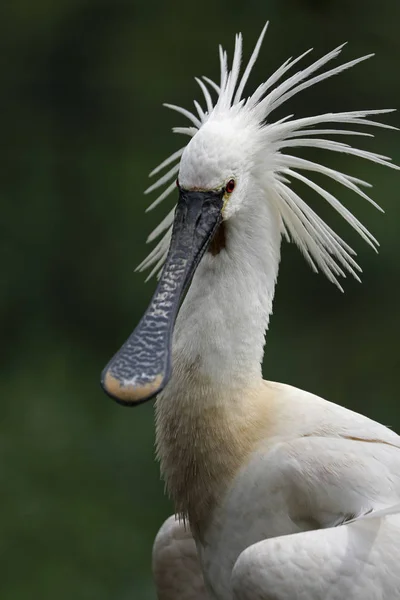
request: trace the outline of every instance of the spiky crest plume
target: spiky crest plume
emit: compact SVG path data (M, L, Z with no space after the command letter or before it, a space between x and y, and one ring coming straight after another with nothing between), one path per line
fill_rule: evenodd
M195 79L203 92L206 108L202 108L198 102L194 100L195 114L181 107L169 104L164 105L186 117L192 124L188 127L174 127L173 132L193 137L210 118L217 118L223 113L235 114L239 111L261 127L266 147L270 155L272 147L274 152L274 168L268 193L268 201L273 202L281 217L283 235L296 243L315 271L318 266L326 276L341 289L336 276L345 276L345 271L349 272L359 281L356 271L362 271L353 258L355 253L306 203L290 186L291 179L300 181L316 192L332 206L357 232L372 248L377 249L378 242L363 224L333 195L301 172L313 172L322 174L353 191L377 208L382 210L360 187L372 187L367 182L312 161L282 152L289 148L310 147L357 156L382 165L397 168L388 157L356 148L323 136L351 135L373 137L370 133L348 129L329 128L329 124L362 125L392 129L397 128L366 118L391 112L393 109L369 110L329 113L303 118L295 119L290 115L274 123L267 120L273 111L294 95L371 57L371 54L350 61L316 75L316 72L339 55L345 44L341 45L310 65L282 81L283 76L309 53L311 49L294 59L290 58L279 67L250 97L244 98L243 92L251 71L257 59L268 24L263 29L243 74L239 80L242 51L242 34L236 35L232 67L229 71L227 53L219 46L220 68L220 85L205 76ZM139 266L139 271L153 267L148 279L160 270L166 258L170 241L175 206L150 235L147 241L151 242L163 234L162 238L148 256ZM159 175L167 166L174 165L144 192L149 193L165 185L165 189L147 209L151 210L163 201L175 188L175 181L184 147L165 159L149 176ZM210 90L217 94L217 100L214 105Z

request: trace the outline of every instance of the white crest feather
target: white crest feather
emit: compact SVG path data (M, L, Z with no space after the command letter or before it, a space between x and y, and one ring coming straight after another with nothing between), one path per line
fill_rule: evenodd
M322 114L314 116L296 119L291 115L274 123L265 121L273 111L296 94L369 58L371 54L342 64L316 75L317 71L339 56L344 44L279 83L285 73L306 56L311 50L294 59L290 58L284 63L249 97L243 98L244 89L251 71L257 59L268 24L263 29L241 79L239 79L242 51L242 34L236 35L232 69L228 69L227 53L220 46L220 81L219 85L207 77L195 78L204 96L206 105L204 109L195 101L196 114L178 106L168 104L164 105L180 113L190 121L190 127L174 127L173 132L193 137L212 115L217 116L221 113L242 111L262 129L266 147L274 149L274 165L268 197L274 204L279 212L282 222L282 234L296 243L314 270L318 268L341 289L336 277L345 275L346 270L358 279L357 271L362 271L353 258L354 252L302 199L290 186L290 182L294 179L306 185L329 203L357 232L366 242L376 250L378 242L361 222L333 195L303 173L318 173L336 181L365 199L377 208L382 210L360 187L372 187L366 182L318 163L282 152L290 148L308 147L353 155L385 166L400 168L390 162L390 158L334 140L330 136L352 135L357 136L372 136L372 134L350 129L334 129L330 125L363 125L393 129L397 128L367 118L372 116L393 112L389 109L354 111ZM152 241L162 234L162 239L137 269L142 270L153 267L149 277L160 271L168 251L174 214L173 208L150 235L147 241ZM173 191L184 147L180 148L151 172L150 176L156 175L172 164L169 170L147 189L146 194L166 184L165 189L147 209L152 210ZM210 90L218 95L216 103L212 100Z

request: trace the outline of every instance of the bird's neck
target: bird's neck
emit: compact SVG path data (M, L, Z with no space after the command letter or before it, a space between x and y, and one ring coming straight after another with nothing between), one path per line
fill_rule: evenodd
M260 427L265 421L261 413L268 408L257 403L262 382L261 366L265 335L270 315L280 256L280 226L278 218L262 197L256 197L248 207L231 217L209 251L202 259L180 311L175 328L173 350L173 374L166 388L157 400L156 409L157 431L157 449L168 490L175 503L176 512L188 517L194 531L204 532L205 524L224 489L260 437Z
M175 328L173 350L174 365L197 370L199 374L216 386L232 387L237 388L253 384L262 378L261 367L266 332L271 311L280 255L280 230L278 218L262 197L252 200L251 205L244 208L223 225L223 231L201 261L179 313Z

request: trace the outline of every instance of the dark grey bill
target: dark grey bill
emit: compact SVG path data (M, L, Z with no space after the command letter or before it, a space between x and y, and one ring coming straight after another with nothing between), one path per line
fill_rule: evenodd
M217 192L187 191L181 189L175 215L169 253L158 285L148 308L135 330L102 372L101 383L103 390L118 402L128 405L134 405L147 401L163 389L171 376L171 352L173 328L181 299L202 256L221 222L224 190Z

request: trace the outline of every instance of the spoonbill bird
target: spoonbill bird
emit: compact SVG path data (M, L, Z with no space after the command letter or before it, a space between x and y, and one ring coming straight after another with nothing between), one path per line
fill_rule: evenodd
M367 182L291 153L290 149L308 147L348 154L393 168L387 157L335 140L340 135L368 135L347 126L390 127L372 118L389 110L366 110L321 114L297 119L290 115L273 123L271 113L296 94L367 59L368 55L324 70L341 53L342 45L291 76L283 77L309 53L288 60L248 97L243 91L262 45L266 24L241 78L242 35L237 35L231 69L225 51L220 47L220 85L208 78L196 79L204 95L205 109L195 101L196 114L178 106L166 105L188 118L192 125L173 129L190 137L189 143L169 157L151 173L155 175L172 165L147 191L167 186L149 208L157 206L178 185L178 203L149 237L150 241L165 234L140 268L153 267L152 273L161 273L151 304L135 330L102 372L102 387L121 404L135 405L156 396L157 453L168 491L174 502L176 515L167 520L156 537L153 553L153 567L159 600L391 600L400 599L400 437L385 426L294 387L263 380L260 367L278 271L282 236L294 241L314 270L320 269L339 288L338 277L348 272L358 279L353 250L329 227L290 185L296 179L326 200L374 249L378 243L364 225L331 193L310 177L315 172L334 180L378 207L364 190ZM185 289L189 289L176 317Z

